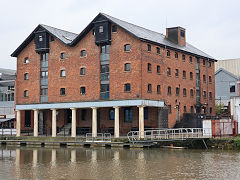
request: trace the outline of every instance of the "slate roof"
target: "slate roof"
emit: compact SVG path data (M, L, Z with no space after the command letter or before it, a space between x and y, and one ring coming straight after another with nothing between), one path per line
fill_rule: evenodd
M37 28L41 26L45 29L51 34L67 45L72 46L76 45L78 42L80 40L90 31L93 26L93 22L98 18L96 17L103 16L106 18L111 22L119 26L137 38L143 41L150 41L150 42L171 48L189 53L213 60L215 60L214 58L200 50L196 48L188 43L186 43L186 46L182 46L174 43L167 39L163 34L132 24L119 19L113 17L103 13L99 13L80 34L78 34L66 31L56 28L42 24L39 25L28 37L11 55L11 56L16 57L26 46L34 37L34 33Z
M42 24L39 24L44 28L50 33L60 40L66 44L70 44L78 35L78 34L70 32L56 28L46 25Z
M180 50L185 51L198 55L212 59L214 59L214 58L200 50L196 48L188 43L186 43L186 46L181 46L170 41L162 34L154 31L149 30L139 26L126 22L113 17L103 13L100 13L104 16L116 24L120 26L134 35L141 39L149 40L150 41L164 45L175 48Z
M232 73L228 71L223 68L218 69L215 73L215 77L218 73L223 72L229 75L237 80L240 79L240 77L235 75Z

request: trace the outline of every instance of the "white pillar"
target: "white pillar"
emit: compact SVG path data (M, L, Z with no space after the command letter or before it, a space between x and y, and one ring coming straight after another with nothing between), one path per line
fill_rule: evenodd
M97 137L97 108L96 107L92 107L92 137Z
M51 109L52 111L52 137L56 137L56 109Z
M19 137L21 133L21 116L20 112L21 114L20 110L16 110L17 114L16 125L16 136Z
M54 167L56 164L56 149L52 149L51 154L51 162Z
M114 107L115 111L114 126L114 136L115 138L119 138L119 107Z
M139 138L144 138L144 106L138 106L139 110Z
M72 137L76 137L76 108L71 108L72 112L72 132L71 130L72 134Z
M34 136L37 137L38 135L38 112L40 112L36 109L34 109Z
M76 162L76 150L74 149L75 150L71 150L71 161L72 163Z

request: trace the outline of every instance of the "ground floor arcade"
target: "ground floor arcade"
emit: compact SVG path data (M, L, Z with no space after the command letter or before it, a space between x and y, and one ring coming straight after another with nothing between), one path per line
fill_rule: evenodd
M144 128L157 128L166 127L167 121L166 111L163 107L164 105L163 101L142 100L122 100L120 101L108 101L86 102L65 103L45 104L16 105L17 117L16 127L17 129L17 136L20 136L22 131L26 129L33 129L33 134L35 137L44 133L43 129L46 129L50 131L52 136L56 137L60 129L70 125L70 134L73 138L77 135L82 134L81 132L91 132L93 137L96 137L98 133L110 132L117 138L121 135L125 135L132 130L139 130L142 137L143 135Z

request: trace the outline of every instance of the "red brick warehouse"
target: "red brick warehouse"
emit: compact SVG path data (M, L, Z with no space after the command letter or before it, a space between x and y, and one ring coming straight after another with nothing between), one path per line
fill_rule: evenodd
M185 113L203 113L207 115L215 115L215 100L214 65L215 59L186 42L186 33L183 27L166 28L166 35L137 26L102 13L100 12L80 34L76 34L41 24L37 26L27 39L10 55L17 58L16 98L17 124L17 136L26 129L33 130L35 136L50 132L54 138L63 127L68 128L74 138L78 134L83 134L91 131L95 137L98 132L112 132L116 138L132 129L138 129L142 132L146 128L171 128L184 117Z

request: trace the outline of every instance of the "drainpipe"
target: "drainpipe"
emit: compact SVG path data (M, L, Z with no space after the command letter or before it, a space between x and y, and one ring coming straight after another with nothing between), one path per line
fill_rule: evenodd
M207 66L207 115L209 115L209 83L208 70L209 63L209 59L208 57Z

